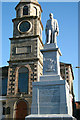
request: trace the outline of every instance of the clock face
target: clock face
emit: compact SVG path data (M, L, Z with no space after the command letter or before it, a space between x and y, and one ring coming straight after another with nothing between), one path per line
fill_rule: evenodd
M20 32L25 33L23 32L28 32L29 31L31 27L31 23L27 21L23 21L19 23L18 28Z

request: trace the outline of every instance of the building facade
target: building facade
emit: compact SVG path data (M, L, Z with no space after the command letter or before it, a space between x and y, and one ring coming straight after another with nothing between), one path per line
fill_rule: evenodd
M72 65L67 63L62 63L61 61L60 66L61 75L64 81L65 79L68 83L70 87L70 92L73 96L73 83L74 77L72 67Z
M3 72L2 77L2 94L3 98L2 102L3 110L2 111L3 117L7 117L5 116L10 117L8 116L13 117L13 115L15 111L11 111L11 109L15 110L14 109L15 102L20 101L18 102L22 101L26 101L25 100L29 103L28 104L30 103L30 109L29 107L24 109L28 110L27 111L26 114L26 115L30 114L31 109L32 97L32 92L31 95L26 94L22 92L15 95L10 96L10 99L7 95L7 88L8 78L8 74L9 66L1 68L3 69L2 74ZM61 61L60 65L60 69L61 77L65 80L66 78L66 80L70 86L70 83L72 87L70 89L71 96L74 97L73 90L73 80L74 78L71 64L63 63ZM8 108L7 103L8 101L9 103L9 99L11 101L11 105L13 100L13 106L9 105L10 109ZM28 111L30 113L27 114ZM16 118L16 114L15 117L13 118ZM21 106L20 103L19 105ZM74 103L73 106L74 108ZM65 74L66 72L66 76ZM72 101L73 103L73 100ZM22 104L23 106L23 103ZM21 109L22 111L22 108Z

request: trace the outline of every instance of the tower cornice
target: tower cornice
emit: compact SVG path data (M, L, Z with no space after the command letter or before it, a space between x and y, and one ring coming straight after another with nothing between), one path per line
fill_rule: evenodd
M17 37L9 38L11 40L15 40L27 38L34 38L38 37L43 47L44 45L39 35L31 35L33 36L29 36L19 37L21 36Z
M41 11L42 12L43 12L40 4L36 1L28 1L26 2L19 2L15 8L15 10L16 10L18 6L22 3L27 3L28 4L33 3L35 5L39 6Z
M34 60L34 61L38 61L40 59L35 57L33 58L28 58L24 59L20 60L22 59L16 60L9 60L8 63L12 63L21 62L25 62L29 61L27 62Z

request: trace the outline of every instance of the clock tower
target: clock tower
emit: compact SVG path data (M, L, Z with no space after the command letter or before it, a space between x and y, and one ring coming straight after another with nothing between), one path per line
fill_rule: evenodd
M21 0L17 6L15 7L16 13L16 18L15 18L12 20L13 24L13 38L10 38L11 45L10 52L10 60L8 61L9 63L8 79L7 96L7 108L8 106L10 110L10 114L6 116L8 117L6 118L25 118L26 115L30 114L31 105L32 99L32 82L39 81L39 77L42 75L43 67L43 57L41 52L40 51L43 47L42 38L42 34L43 26L41 20L41 16L42 10L40 5L37 0ZM21 115L23 113L23 116ZM24 110L25 108L25 111L23 111Z

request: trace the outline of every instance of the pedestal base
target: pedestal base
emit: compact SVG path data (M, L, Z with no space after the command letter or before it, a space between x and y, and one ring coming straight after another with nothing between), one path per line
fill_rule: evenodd
M44 75L40 77L40 81L42 82L43 81L47 81L45 82L50 81L56 81L63 80L61 76L59 75Z
M74 118L74 117L67 114L51 114L53 115L49 114L45 115L46 114L40 115L39 115L33 114L35 115L30 115L25 118L25 120L76 120L76 118Z
M40 82L42 81L38 82L34 82L33 85L33 90L32 103L31 110L31 114L67 114L72 115L72 107L71 100L69 92L69 86L66 81L67 80L58 80L56 81L50 81L44 82L46 81Z

